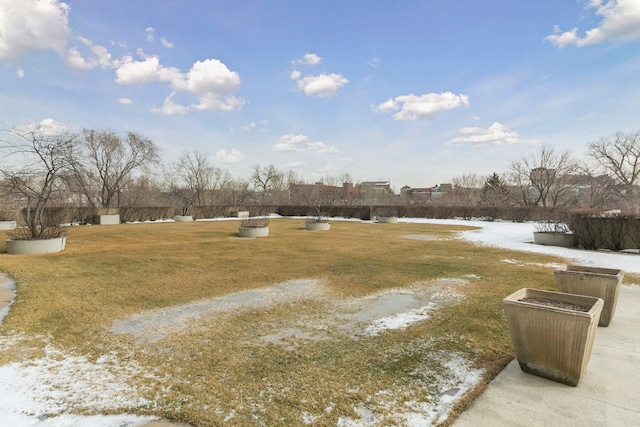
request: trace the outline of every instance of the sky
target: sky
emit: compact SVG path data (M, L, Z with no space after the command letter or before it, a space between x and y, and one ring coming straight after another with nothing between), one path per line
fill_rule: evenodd
M465 174L502 173L513 159L536 152L543 145L584 158L589 143L619 131L628 132L640 129L640 0L440 1L325 0L321 2L278 0L135 0L0 0L0 123L4 129L38 123L46 125L140 133L156 142L165 164L176 160L185 150L206 153L211 163L238 178L249 178L253 166L272 164L282 171L292 170L308 182L349 173L354 181L390 180L393 188L434 186Z

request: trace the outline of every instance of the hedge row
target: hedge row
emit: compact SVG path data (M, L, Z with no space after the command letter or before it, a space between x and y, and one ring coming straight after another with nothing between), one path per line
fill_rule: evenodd
M640 249L640 218L635 216L623 215L607 217L592 215L573 214L568 216L567 223L570 230L575 234L579 246L585 249L608 249L614 251L618 251L628 249Z

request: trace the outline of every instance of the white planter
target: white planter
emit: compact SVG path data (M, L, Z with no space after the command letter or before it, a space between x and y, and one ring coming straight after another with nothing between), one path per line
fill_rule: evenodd
M585 372L591 354L597 327L604 303L602 299L593 297L533 289L523 288L504 298L502 304L505 313L517 359L522 371L576 387L580 379ZM571 308L545 305L535 302L522 301L523 298L540 298L589 307L588 312L578 311Z
M244 218L249 218L250 216L250 212L248 211L233 211L235 212L231 212L230 215L231 217Z
M576 236L572 233L556 232L534 232L534 243L542 245L565 247L577 247L577 240Z
M37 240L6 240L8 254L42 254L60 252L65 249L66 241L66 237L62 237L58 238Z
M116 225L120 223L120 215L118 214L110 214L108 215L98 215L94 216L94 224L101 225Z
M17 222L15 221L0 221L0 230L12 230L16 228L17 224Z
M608 326L615 312L624 273L618 269L610 269L584 266L570 265L564 270L554 270L559 292L590 296L603 299L604 303L600 318L599 325L604 327Z
M394 216L389 216L391 217L378 217L378 223L394 224L398 223L398 217Z
M330 230L330 223L328 222L306 222L305 225L305 230L314 231L326 231Z
M177 215L173 217L173 220L176 222L189 222L193 221L193 216L189 215Z
M238 235L242 238L250 238L267 237L269 234L269 227L239 227L239 231Z

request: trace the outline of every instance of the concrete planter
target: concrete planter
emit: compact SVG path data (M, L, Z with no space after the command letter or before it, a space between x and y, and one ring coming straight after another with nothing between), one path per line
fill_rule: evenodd
M378 223L394 224L398 223L398 217L394 216L386 217L382 216L384 217L378 217Z
M314 231L326 231L330 230L330 223L328 222L306 222L305 225L305 230Z
M94 218L94 224L101 225L116 225L120 223L120 215L118 214L109 214L107 215L95 215Z
M17 226L17 222L15 221L0 221L0 230L12 230L16 228Z
M231 217L244 218L246 218L245 219L250 217L250 212L248 211L232 211L230 214Z
M604 327L608 326L614 315L622 281L624 274L622 270L570 265L564 270L555 270L554 273L556 279L559 292L583 295L604 299L604 304L598 325Z
M577 386L581 376L585 372L592 350L595 334L604 302L601 298L524 288L515 292L504 299L502 305L505 312L516 356L522 371L572 386ZM539 298L590 307L588 313L571 309L544 305L532 302L519 301L524 298Z
M37 240L6 240L8 254L42 254L60 252L65 249L66 241L66 237L62 237L58 238Z
M239 237L244 238L250 238L267 237L269 234L269 227L239 227L239 231L238 233Z
M534 232L534 243L542 245L552 246L567 247L577 247L577 237L573 233L555 232Z
M189 215L177 215L173 217L173 220L176 222L192 222L193 220L193 216Z

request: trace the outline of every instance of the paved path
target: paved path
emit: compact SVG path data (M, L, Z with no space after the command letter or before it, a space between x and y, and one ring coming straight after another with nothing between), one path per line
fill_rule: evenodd
M454 422L453 427L536 426L599 426L640 426L640 286L622 286L615 315L609 326L598 328L591 357L586 371L576 388L521 372L516 359L500 373L471 407Z
M15 285L13 281L4 273L0 272L0 322L1 324L4 317L5 317L9 310L9 306L15 297Z

